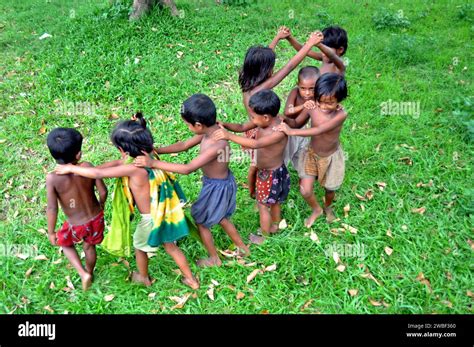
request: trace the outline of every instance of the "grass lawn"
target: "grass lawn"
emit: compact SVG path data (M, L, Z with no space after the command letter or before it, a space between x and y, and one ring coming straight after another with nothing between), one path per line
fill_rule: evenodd
M329 2L292 0L236 2L217 6L214 1L176 0L182 16L174 18L166 11L157 10L139 22L127 21L128 5L112 5L106 0L5 0L0 3L0 164L0 252L0 312L5 313L467 313L472 313L473 269L473 135L472 106L472 77L474 8L461 1L345 1ZM80 290L80 278L57 249L47 239L45 174L56 166L45 145L47 133L55 127L75 127L84 135L83 159L96 164L118 158L119 153L110 143L108 136L116 121L111 114L127 119L135 110L142 110L148 119L158 147L192 136L178 115L182 101L195 92L207 93L216 103L220 120L241 122L247 119L236 79L248 46L269 43L280 25L288 25L299 40L304 42L310 32L332 24L342 25L349 34L347 78L350 96L344 103L349 115L340 138L347 154L345 181L334 206L339 221L329 225L321 217L309 231L302 223L310 212L298 191L296 171L291 171L293 188L283 211L288 227L261 246L253 246L248 266L231 259L219 268L200 269L192 265L203 286L179 309L170 297L182 297L192 292L182 285L174 263L162 248L150 262L150 272L156 281L150 289L127 283L127 263L99 249L95 283L87 293ZM231 163L238 184L237 211L232 219L245 239L258 228L258 215L245 187L248 163ZM205 249L191 236L179 244L191 262L205 256ZM190 201L198 196L201 172L179 178ZM413 111L384 116L381 104L392 105L404 102L419 106L419 112ZM276 48L278 69L295 53L285 40ZM296 82L297 69L274 90L283 100ZM231 242L217 226L213 232L218 249L226 250ZM165 160L185 163L196 155L196 149L176 156L164 156ZM249 284L246 280L252 270L276 264L276 270L258 274ZM331 251L336 250L345 269L339 272ZM214 301L207 294L212 279L220 283L214 289ZM70 276L74 289L68 288L66 276ZM304 65L319 64L307 57ZM129 259L130 269L136 268L134 258ZM28 258L20 254L28 251L35 251ZM114 181L106 180L110 192ZM46 32L53 37L39 39ZM351 206L346 216L343 206ZM105 212L110 218L110 203Z

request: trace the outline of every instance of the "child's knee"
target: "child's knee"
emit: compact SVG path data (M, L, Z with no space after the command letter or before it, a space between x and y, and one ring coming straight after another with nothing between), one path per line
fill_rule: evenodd
M174 243L171 243L167 242L162 244L166 252L170 254L175 252L179 250L178 246Z
M302 184L299 186L301 195L305 198L308 198L312 196L313 194L313 187L311 187L306 186L308 185Z
M90 251L95 249L95 245L90 244L86 242L83 242L83 250L86 251Z

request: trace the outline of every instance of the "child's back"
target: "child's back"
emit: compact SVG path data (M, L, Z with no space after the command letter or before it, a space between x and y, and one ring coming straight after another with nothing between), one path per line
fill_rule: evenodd
M47 181L56 192L59 203L68 220L71 224L78 225L83 224L97 215L101 210L100 204L95 194L95 180L74 175L58 175L54 173L50 173L47 177ZM80 163L76 165L87 167L91 167L90 163Z

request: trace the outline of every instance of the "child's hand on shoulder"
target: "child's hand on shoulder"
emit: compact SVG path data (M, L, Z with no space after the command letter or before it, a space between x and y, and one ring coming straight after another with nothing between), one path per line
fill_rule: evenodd
M149 155L149 154L143 151L142 152L144 155L136 157L133 162L136 167L146 167L151 168L152 166L153 160Z
M229 134L227 130L225 130L221 125L221 128L217 130L213 133L211 137L214 141L227 140L229 139Z
M309 110L314 110L316 108L316 104L315 101L311 100L309 100L304 103L304 108L308 109Z
M74 167L74 165L70 164L66 164L64 165L58 164L55 169L54 172L59 175L63 175L73 173Z
M276 129L274 130L279 131L285 133L286 135L290 135L291 129L286 123L283 122L274 128Z

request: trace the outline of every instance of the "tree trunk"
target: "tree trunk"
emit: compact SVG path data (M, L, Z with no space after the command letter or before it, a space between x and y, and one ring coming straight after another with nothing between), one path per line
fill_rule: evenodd
M129 19L134 20L138 19L143 15L151 11L154 6L158 3L162 6L169 7L173 16L177 16L179 13L173 0L134 0L133 5L133 11L130 15Z

